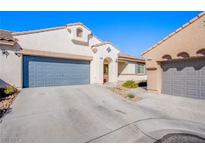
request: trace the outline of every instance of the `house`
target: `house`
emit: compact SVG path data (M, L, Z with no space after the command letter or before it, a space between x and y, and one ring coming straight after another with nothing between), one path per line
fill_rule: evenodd
M110 42L103 42L93 34L91 30L81 23L75 23L59 27L28 31L24 32L10 32L2 30L0 32L0 79L19 88L52 86L69 85L91 84L98 83L125 81L125 80L132 79L137 81L146 80L145 69L145 61L129 55L124 54L115 46Z
M147 79L148 85L148 90L153 92L187 97L198 98L205 99L205 13L203 12L193 19L162 40L147 51L142 55L146 60Z

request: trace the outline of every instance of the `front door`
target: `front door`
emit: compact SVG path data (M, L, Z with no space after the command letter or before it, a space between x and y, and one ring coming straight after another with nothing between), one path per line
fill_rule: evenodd
M104 64L104 68L103 73L104 71L103 78L103 83L105 83L109 81L109 65L108 64Z

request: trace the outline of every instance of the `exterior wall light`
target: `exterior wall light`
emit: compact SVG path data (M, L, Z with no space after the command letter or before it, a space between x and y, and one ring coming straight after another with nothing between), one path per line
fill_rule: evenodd
M0 49L2 50L2 54L8 56L9 54L10 53L6 50L4 49Z
M16 56L21 57L22 55L22 53L18 52L17 50L15 53Z

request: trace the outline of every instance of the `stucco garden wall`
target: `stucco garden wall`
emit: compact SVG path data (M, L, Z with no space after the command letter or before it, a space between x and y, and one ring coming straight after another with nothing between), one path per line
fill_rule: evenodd
M137 82L144 81L148 80L147 79L147 76L145 75L119 75L118 77L118 81L122 81L133 80Z

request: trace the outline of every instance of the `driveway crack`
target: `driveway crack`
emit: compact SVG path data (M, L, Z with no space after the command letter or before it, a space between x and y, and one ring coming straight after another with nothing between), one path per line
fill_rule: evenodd
M145 118L147 119L143 119L137 120L127 124L120 127L111 131L97 137L89 140L84 143L89 143L96 140L101 138L105 136L115 132L121 129L133 124L141 121L155 119L159 119L157 118ZM153 138L151 139L158 140L148 135L140 129L135 125L137 128L138 129L145 135L148 137Z
M159 140L147 134L138 127L135 125L139 131L147 137L148 137L156 141Z
M194 121L191 121L183 119L166 118L159 117L151 117L153 118L148 118L137 120L122 126L118 128L106 133L95 138L89 140L84 143L89 143L96 140L101 138L105 136L113 133L119 130L135 123L136 123L148 120L157 119L172 120L180 120L189 122L193 122ZM157 141L158 139L155 138L147 134L136 125L135 125L139 131L145 135L146 136L152 139ZM199 123L200 124L204 125L205 124ZM197 123L199 122L194 122L196 123Z

